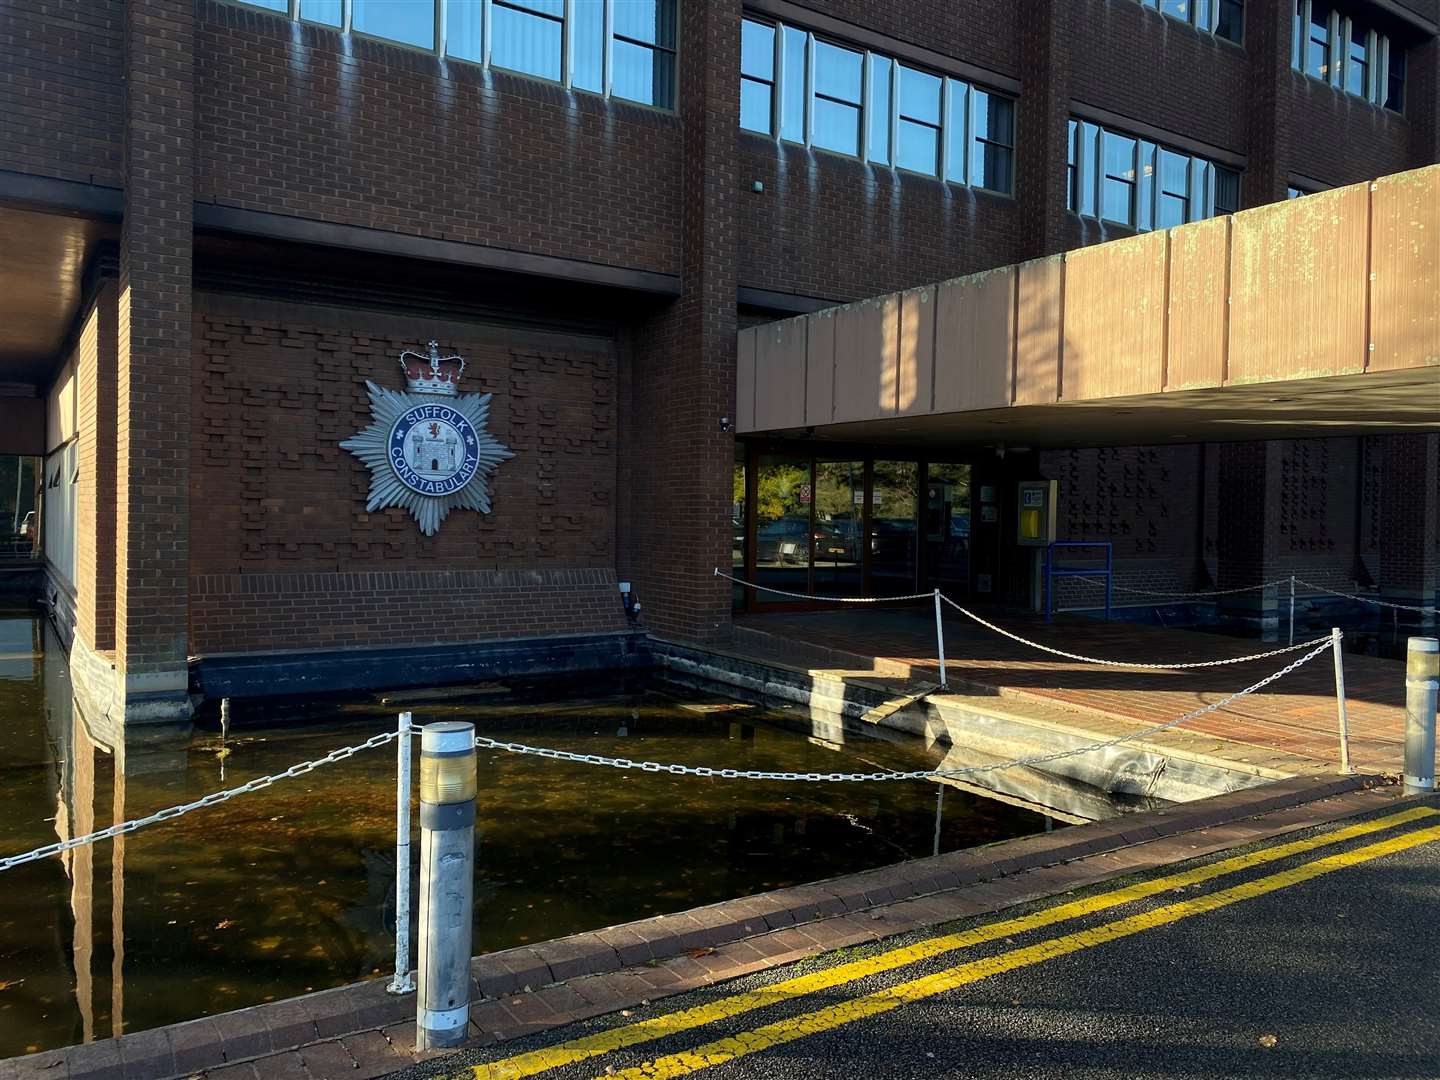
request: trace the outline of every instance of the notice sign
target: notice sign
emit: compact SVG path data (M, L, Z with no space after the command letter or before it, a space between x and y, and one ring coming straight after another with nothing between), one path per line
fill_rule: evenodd
M812 486L808 483L799 485L799 502L802 504L810 504L812 501Z
M1027 508L1039 508L1045 506L1044 491L1037 488L1024 488L1022 491L1023 506Z

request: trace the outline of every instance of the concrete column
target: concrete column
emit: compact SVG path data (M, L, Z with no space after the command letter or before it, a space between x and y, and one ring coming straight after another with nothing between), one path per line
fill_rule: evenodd
M1222 443L1211 448L1218 458L1215 529L1217 589L1223 590L1254 585L1278 577L1279 528L1279 455L1282 445L1277 442ZM1220 611L1224 615L1257 623L1267 635L1279 631L1279 596L1275 588L1220 597Z
M1440 586L1440 436L1420 434L1385 436L1378 440L1382 457L1379 517L1380 521L1379 588L1381 598L1394 604L1435 607ZM1399 611L1400 627L1428 629L1438 625L1435 614Z
M125 190L118 290L116 469L117 500L115 598L117 690L127 720L176 720L188 716L187 667L192 218L194 150L194 0L126 0L124 12L127 80Z
M680 114L685 143L681 240L683 296L643 325L633 341L629 406L620 466L633 491L620 527L620 575L633 583L650 629L693 639L724 637L730 629L731 585L711 573L716 566L729 565L734 435L721 429L721 418L735 416L737 246L735 205L741 182L737 172L738 96L735 89L741 12L739 0L709 0L682 6L681 51L698 62L681 65Z

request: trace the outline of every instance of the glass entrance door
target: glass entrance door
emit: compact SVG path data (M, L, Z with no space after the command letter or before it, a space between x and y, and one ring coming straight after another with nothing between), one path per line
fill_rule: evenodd
M970 571L970 507L971 473L969 464L952 464L929 462L927 467L924 515L924 546L927 586L957 597L968 595Z
M919 464L913 461L877 461L873 465L869 547L871 594L878 597L912 594L917 591Z
M813 548L814 592L819 595L855 597L863 595L863 563L864 461L817 461L815 468Z
M810 593L811 519L813 497L810 456L761 454L757 460L754 490L755 543L754 548L756 584L801 594ZM756 590L756 604L794 603L792 599Z

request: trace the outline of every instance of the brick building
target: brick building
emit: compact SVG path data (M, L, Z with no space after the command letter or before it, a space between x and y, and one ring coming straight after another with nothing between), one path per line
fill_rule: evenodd
M619 663L635 645L616 584L631 581L651 632L705 640L726 634L734 605L764 606L711 575L722 565L821 591L907 592L936 583L1013 605L1035 602L1023 565L969 547L986 512L980 491L1034 475L1059 480L1061 536L1115 540L1118 580L1165 591L1245 584L1287 572L1416 604L1436 598L1440 435L1346 421L1295 430L1303 439L1136 445L1122 433L1049 447L939 431L927 446L887 435L818 455L797 431L736 430L737 333L778 319L1424 166L1440 159L1440 2L1427 0L957 0L951 4L694 0L2 0L0 17L0 286L1 452L16 456L15 533L43 539L46 597L68 642L82 705L134 719L183 716L191 693L408 683L504 666ZM492 512L457 510L430 536L401 507L367 509L371 472L339 444L371 422L366 380L401 391L397 357L432 340L467 361L461 392L493 394L488 431L515 453L491 477ZM944 525L925 520L941 484ZM44 491L28 532L29 485ZM1274 599L1248 601L1262 619Z

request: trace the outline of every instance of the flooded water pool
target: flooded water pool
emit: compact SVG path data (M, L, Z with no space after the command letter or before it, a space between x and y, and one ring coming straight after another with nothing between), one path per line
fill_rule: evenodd
M387 974L393 961L395 749L390 745L173 821L8 871L0 885L0 1057L111 1036ZM947 790L939 819L935 784L811 784L710 780L618 770L482 751L479 770L475 951L499 949L930 854L1000 840L1045 829L1043 816L960 790ZM694 696L643 679L485 688L469 697L409 695L403 705L367 698L301 703L238 703L223 747L212 711L201 714L196 730L114 746L72 706L63 657L42 618L27 610L0 615L0 768L6 811L0 822L0 855L17 853L272 773L394 726L397 708L411 709L417 721L471 719L483 735L589 753L747 769L803 771L926 767L942 756L914 741L825 741L793 728L783 716L711 708Z

